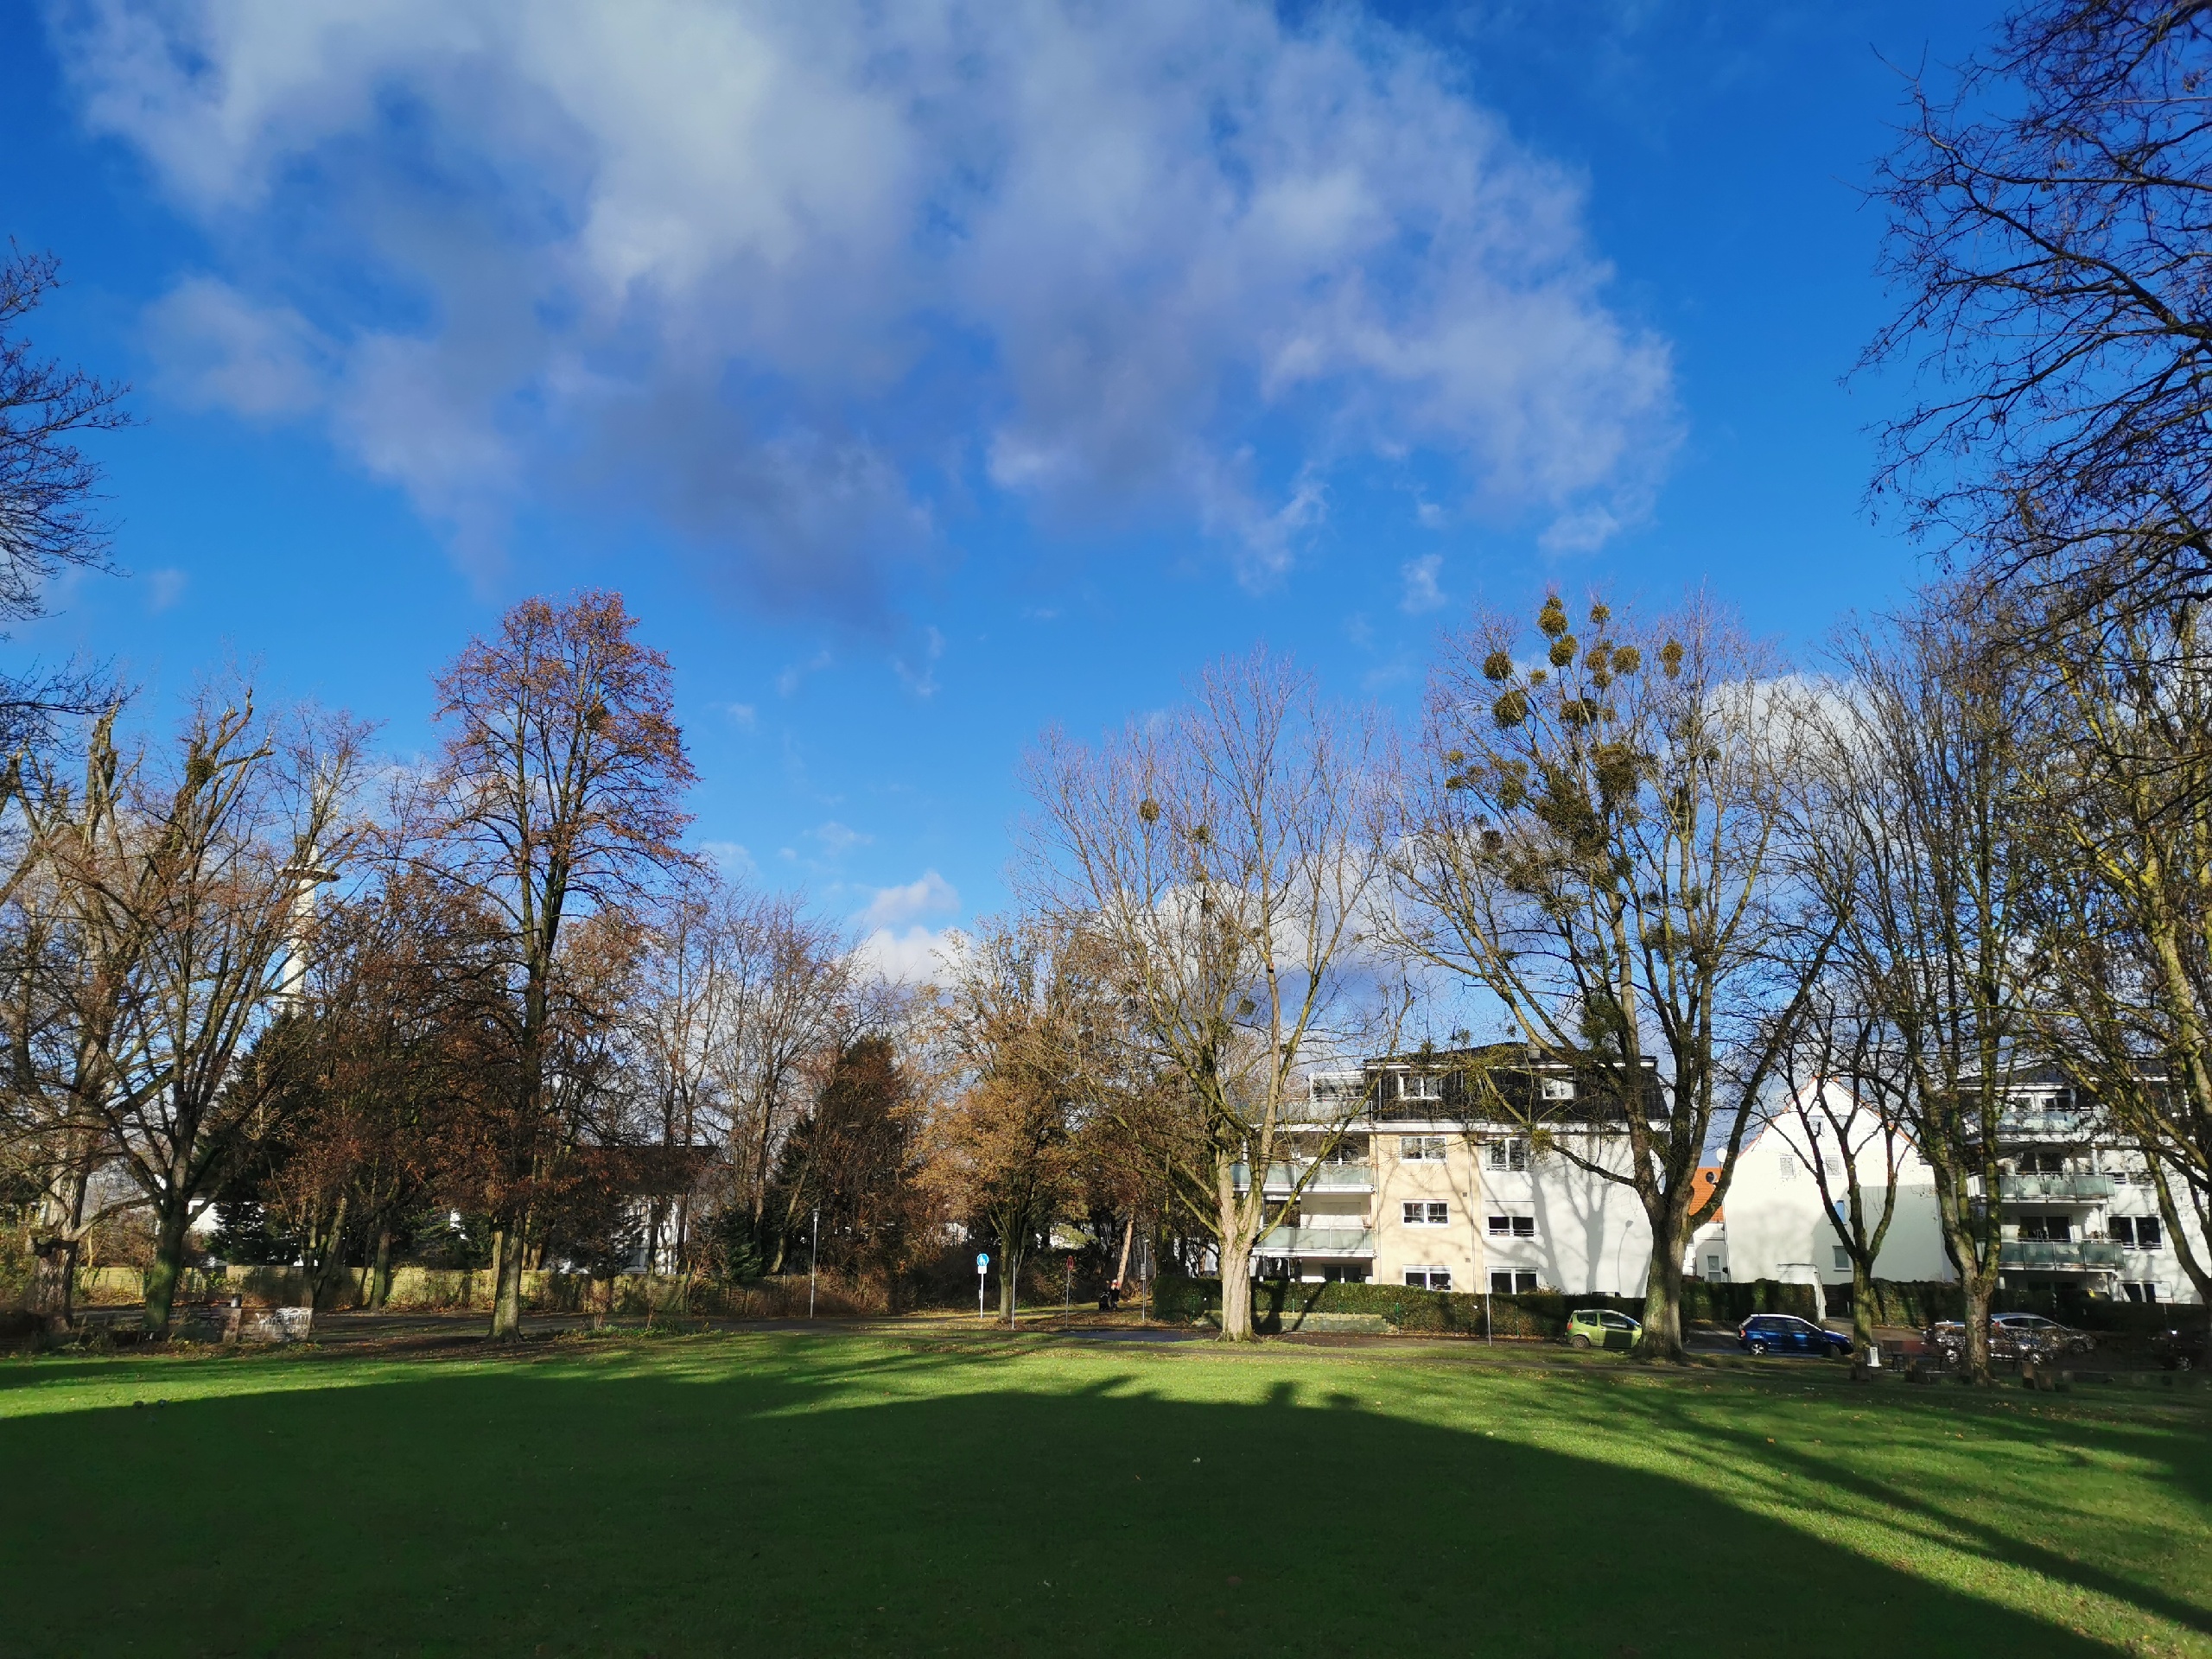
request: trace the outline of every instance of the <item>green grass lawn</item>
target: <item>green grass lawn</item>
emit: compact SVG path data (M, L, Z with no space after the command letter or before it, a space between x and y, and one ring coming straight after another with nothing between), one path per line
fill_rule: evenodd
M2212 1464L2202 1395L1854 1388L1828 1366L1655 1373L1604 1356L1560 1371L1483 1363L1477 1350L1136 1348L1053 1340L757 1334L543 1344L512 1357L407 1358L293 1354L38 1358L0 1362L0 1572L10 1587L0 1654L1205 1653L1597 1655L2212 1653Z

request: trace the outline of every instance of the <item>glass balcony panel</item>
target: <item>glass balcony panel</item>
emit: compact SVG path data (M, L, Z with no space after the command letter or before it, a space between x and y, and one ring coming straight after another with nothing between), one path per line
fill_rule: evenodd
M1374 1190L1373 1166L1363 1163L1325 1163L1319 1166L1305 1189L1309 1192L1366 1192ZM1293 1189L1307 1166L1278 1162L1268 1166L1266 1191L1287 1194ZM1249 1180L1249 1167L1242 1162L1234 1166L1233 1179L1239 1192L1244 1189Z
M1373 1253L1373 1233L1367 1228L1325 1228L1312 1226L1276 1227L1262 1237L1255 1252L1261 1256L1371 1256Z
M2117 1184L2113 1176L2091 1173L2016 1174L2000 1178L1999 1192L2003 1201L2046 1201L2094 1203L2113 1198Z
M2054 1242L2017 1240L2004 1242L2000 1247L2000 1267L2006 1268L2045 1268L2061 1270L2116 1269L2122 1262L2121 1246L2101 1241Z

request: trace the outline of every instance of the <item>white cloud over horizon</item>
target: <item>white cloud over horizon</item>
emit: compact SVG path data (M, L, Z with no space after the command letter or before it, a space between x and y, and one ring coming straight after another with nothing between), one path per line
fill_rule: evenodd
M961 902L957 891L932 868L912 883L879 889L858 921L861 927L872 931L931 915L957 912Z
M884 981L897 985L914 986L941 981L965 944L965 936L956 927L932 931L917 924L900 931L890 928L879 929L865 936L858 948L859 957Z
M479 567L499 559L511 516L541 493L651 516L717 558L767 605L870 615L902 575L936 558L947 516L994 490L1055 523L1166 507L1217 537L1252 586L1280 580L1328 513L1330 468L1360 455L1441 457L1471 499L1530 517L1555 552L1595 547L1643 512L1675 435L1669 346L1611 307L1576 175L1520 146L1433 52L1346 8L1294 26L1257 0L1208 7L918 0L904 5L459 0L86 0L54 11L54 34L87 124L133 146L231 264L182 275L146 318L166 383L181 400L261 421L315 420L359 467L398 488ZM926 696L931 651L899 669Z

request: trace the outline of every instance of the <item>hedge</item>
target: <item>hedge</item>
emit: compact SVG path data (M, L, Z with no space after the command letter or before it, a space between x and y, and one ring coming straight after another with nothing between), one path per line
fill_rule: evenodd
M1263 1332L1279 1331L1305 1313L1376 1313L1401 1332L1497 1336L1556 1339L1564 1336L1569 1314L1582 1308L1609 1308L1640 1317L1643 1299L1592 1294L1530 1293L1507 1294L1446 1293L1381 1283L1314 1283L1271 1280L1255 1282L1255 1326ZM1814 1316L1812 1287L1762 1281L1736 1285L1685 1281L1682 1314L1688 1319L1733 1324L1754 1313L1777 1312ZM1218 1280L1161 1279L1154 1285L1154 1315L1167 1323L1200 1324L1218 1313L1221 1293Z

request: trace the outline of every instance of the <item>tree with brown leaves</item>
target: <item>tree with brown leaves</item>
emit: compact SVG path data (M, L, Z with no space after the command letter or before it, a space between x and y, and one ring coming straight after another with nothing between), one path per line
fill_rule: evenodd
M486 1200L501 1236L492 1337L518 1335L531 1185L556 1148L558 1077L552 1069L556 983L566 926L575 914L646 900L656 880L691 867L677 842L688 820L679 803L694 776L674 715L668 660L635 639L636 623L616 594L588 592L561 604L533 598L511 610L493 638L473 641L438 679L439 717L447 732L435 775L406 824L415 854L475 895L499 921L515 1041L514 1103Z

